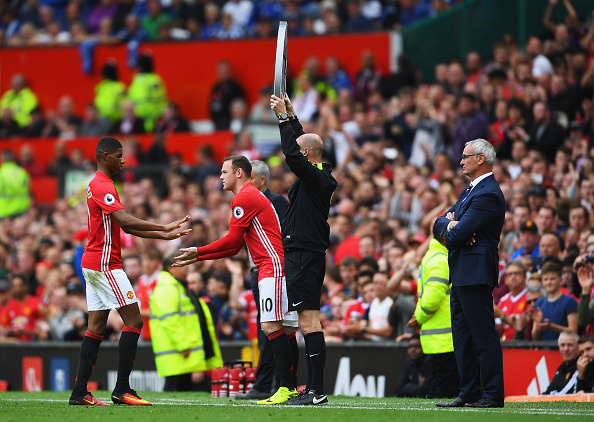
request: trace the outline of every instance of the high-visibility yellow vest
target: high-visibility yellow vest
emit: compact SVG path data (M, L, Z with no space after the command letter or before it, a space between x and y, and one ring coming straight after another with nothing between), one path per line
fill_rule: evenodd
M20 167L14 162L6 162L0 165L0 218L8 217L26 212L31 207L30 188L30 177L26 170Z
M30 112L38 106L38 100L35 94L27 87L26 87L15 93L11 88L4 94L0 100L0 108L3 110L8 107L12 112L13 118L21 128L28 126L31 122Z
M450 295L451 285L449 279L448 252L447 248L436 240L432 239L429 244L429 248L422 261L418 278L418 301L414 314L421 325L420 339L424 354L433 354L453 352L453 345L451 324Z
M137 73L134 77L128 90L128 97L134 104L134 110L137 115L145 120L145 131L152 132L155 122L160 118L168 103L166 88L162 80L158 74L154 73Z
M95 86L95 104L100 115L108 119L113 123L117 123L122 117L122 104L126 97L125 86L122 82L106 79Z
M213 345L215 355L209 359L205 359L202 334L200 327L198 315L191 299L187 294L182 284L166 271L162 271L159 275L157 284L149 299L150 307L150 315L149 322L156 367L159 375L163 377L205 371L222 366L223 362L216 335L215 329L208 306L199 298L200 304L205 316L209 332ZM190 349L190 353L187 358L183 358L182 351Z

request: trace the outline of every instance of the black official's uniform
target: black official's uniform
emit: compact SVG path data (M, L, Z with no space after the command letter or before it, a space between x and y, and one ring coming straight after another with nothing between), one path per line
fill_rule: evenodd
M285 258L285 273L289 303L289 310L320 310L321 288L325 273L325 252L329 245L330 228L327 222L332 196L338 185L331 172L331 167L328 163L313 164L302 154L296 139L305 133L297 118L280 124L282 149L288 166L298 179L289 190L289 206L281 225Z

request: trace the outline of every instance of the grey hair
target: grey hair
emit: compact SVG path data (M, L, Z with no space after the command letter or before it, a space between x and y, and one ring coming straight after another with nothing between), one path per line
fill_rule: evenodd
M565 330L560 333L558 339L558 344L560 347L561 336L567 336L573 338L576 342L576 344L580 337L575 331L569 330Z
M526 268L524 264L519 260L513 260L507 264L506 268L512 265L517 266L521 269L523 273L526 273Z
M540 297L544 297L547 295L546 291L542 286L538 285L531 285L527 287L527 293L537 293L537 292L542 296Z
M466 142L465 146L472 145L474 154L481 154L485 155L485 160L491 169L495 163L496 153L494 147L490 143L484 139L479 138L474 140Z
M260 178L261 176L265 176L265 186L268 186L270 175L270 171L268 165L264 162L260 160L254 160L250 162L252 166L252 168L255 173L257 178Z

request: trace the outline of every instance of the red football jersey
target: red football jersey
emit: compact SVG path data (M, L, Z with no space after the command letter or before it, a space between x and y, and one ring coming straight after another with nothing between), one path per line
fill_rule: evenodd
M120 227L111 217L111 213L123 208L113 181L102 172L98 172L89 184L87 192L88 227L88 242L82 257L81 266L85 268L97 271L105 271L119 269L123 269L121 257L120 236Z
M258 328L257 323L257 315L258 313L256 304L252 290L248 289L241 294L239 298L240 303L247 312L248 340L257 339L257 332Z
M527 309L526 296L526 288L517 296L512 296L510 292L504 295L501 299L498 305L502 312L507 316L515 315L519 316ZM512 341L516 332L511 326L506 323L503 324L504 329L505 341Z
M28 295L24 301L20 302L13 298L7 304L0 315L0 325L10 328L12 331L25 330L34 331L38 321L42 319L42 315L41 310L44 306L42 301L37 297ZM20 335L17 340L24 341L28 341L35 340L35 336L31 335Z
M198 261L223 258L235 255L246 244L259 273L259 280L270 277L284 277L284 257L279 218L271 202L257 189L251 183L247 183L233 199L232 204L232 214L229 233L222 238L206 246L198 248Z
M139 278L137 285L135 287L135 292L140 309L150 309L149 300L152 293L157 283L159 274L162 271L160 270L149 276L143 275ZM141 330L141 336L146 340L151 339L149 324L149 318L143 316L143 326Z
M284 255L279 218L273 206L268 198L250 183L247 183L233 199L232 204L232 214L230 226L248 227L244 238L253 260L258 269L260 279L270 277L284 276Z

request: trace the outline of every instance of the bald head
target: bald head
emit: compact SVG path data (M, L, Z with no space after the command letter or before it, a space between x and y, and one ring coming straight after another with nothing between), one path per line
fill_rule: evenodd
M322 156L323 150L323 142L320 136L312 133L308 133L300 136L297 140L297 142L300 147L301 152L308 158L308 160L315 164L320 162Z

